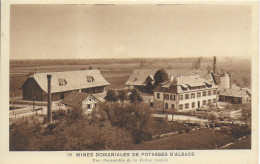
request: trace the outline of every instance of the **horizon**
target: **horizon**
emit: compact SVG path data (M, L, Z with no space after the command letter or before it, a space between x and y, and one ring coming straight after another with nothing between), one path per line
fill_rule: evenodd
M10 57L10 61L13 60L114 60L112 59L119 60L132 60L137 59L135 60L144 59L176 59L191 58L189 59L203 58L210 59L214 57L214 56L205 56L189 57L185 56L187 57L149 57L145 58L141 57L127 58L43 58L45 59L38 58L22 59L11 59ZM217 58L221 60L226 58L241 59L251 60L251 56L216 56Z

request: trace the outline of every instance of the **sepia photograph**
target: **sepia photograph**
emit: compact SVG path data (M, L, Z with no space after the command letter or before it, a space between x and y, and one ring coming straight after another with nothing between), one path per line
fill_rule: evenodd
M258 90L253 92L258 76L254 76L254 62L258 68L258 53L254 56L252 48L255 44L253 40L253 5L245 4L107 4L10 4L10 23L8 66L8 89L9 99L8 123L8 153L31 152L73 152L65 154L64 158L75 157L90 157L84 162L97 163L170 163L177 156L185 156L189 158L196 155L196 149L204 152L218 150L218 154L223 151L234 152L245 150L252 155L253 145L258 145L258 137L253 144L252 135L258 132L258 101ZM257 124L252 121L255 113Z

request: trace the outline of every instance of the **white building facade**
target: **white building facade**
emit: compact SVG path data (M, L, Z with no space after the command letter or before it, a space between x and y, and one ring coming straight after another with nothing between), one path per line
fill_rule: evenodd
M204 105L215 104L217 101L217 86L213 83L206 80L198 77L199 76L180 76L182 77L177 77L173 80L171 81L165 82L156 87L154 91L154 107L156 108L163 109L168 110L166 109L187 110L195 109L199 108Z

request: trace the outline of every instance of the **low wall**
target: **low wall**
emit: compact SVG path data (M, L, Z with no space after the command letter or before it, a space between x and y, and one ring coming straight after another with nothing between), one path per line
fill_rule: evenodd
M10 105L13 103L16 104L20 104L33 105L33 101L25 100L15 100L13 101L9 101ZM47 102L43 101L36 101L35 100L34 105L44 106L47 106Z

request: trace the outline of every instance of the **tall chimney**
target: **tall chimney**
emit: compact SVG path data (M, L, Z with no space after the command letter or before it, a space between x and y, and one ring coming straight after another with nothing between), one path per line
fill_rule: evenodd
M216 56L214 56L213 67L213 73L216 74Z
M52 107L51 92L51 79L52 75L47 75L47 77L48 83L47 81L48 85L48 104L47 119L47 123L51 123L52 121Z

